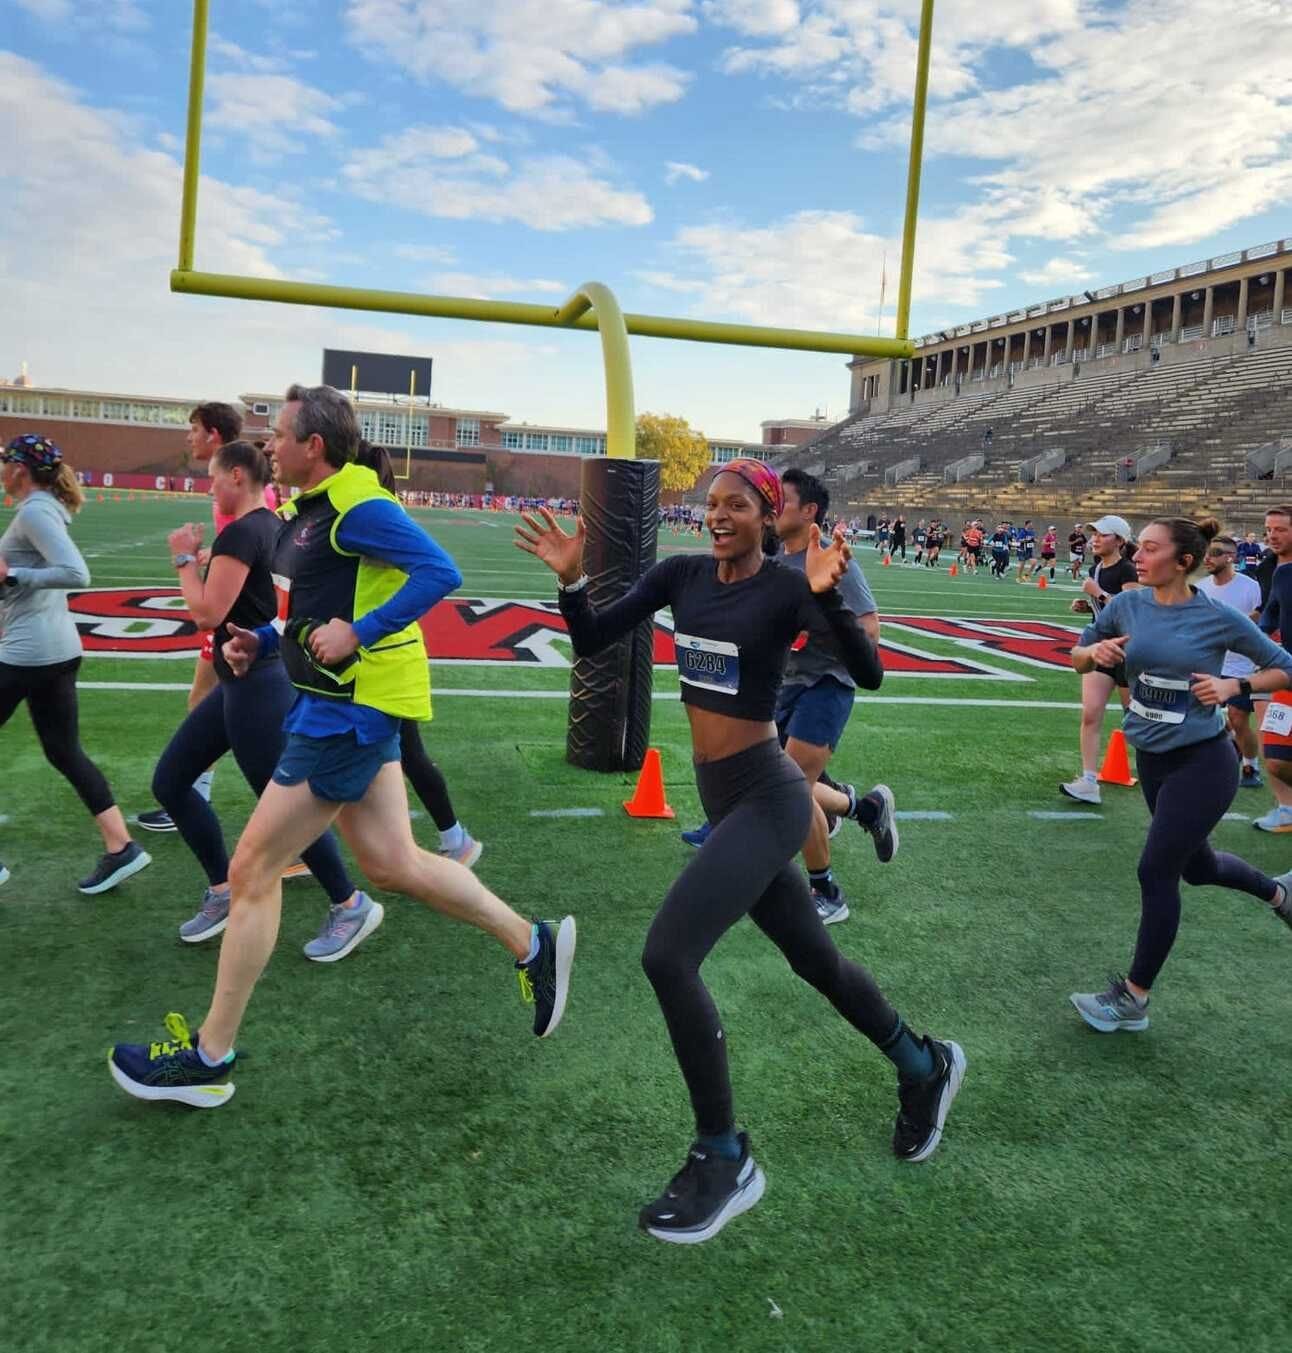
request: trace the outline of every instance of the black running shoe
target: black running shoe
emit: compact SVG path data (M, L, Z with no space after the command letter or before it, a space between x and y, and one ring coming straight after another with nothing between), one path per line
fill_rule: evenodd
M91 874L79 882L78 888L83 894L96 895L110 890L129 877L147 867L151 862L151 857L136 843L131 841L121 851L104 854Z
M828 837L832 839L838 832L842 824L842 819L835 814L825 811L825 816L827 827Z
M765 1176L752 1158L747 1134L740 1132L741 1156L737 1161L729 1161L697 1143L692 1144L686 1162L659 1198L642 1209L639 1215L639 1227L658 1240L681 1244L697 1244L712 1238L733 1218L755 1206L765 1191Z
M138 826L146 830L160 833L178 831L177 827L170 815L162 808L138 814L135 820Z
M895 818L895 800L892 790L885 784L879 783L858 800L857 822L872 838L878 860L885 865L893 859L898 850L899 838ZM869 804L873 809L870 823L862 820L861 803Z
M920 1162L931 1156L939 1144L948 1111L961 1086L966 1064L964 1053L957 1043L937 1041L926 1035L924 1041L933 1054L936 1066L935 1074L925 1082L899 1079L898 1092L900 1104L893 1140L894 1153L898 1158L912 1162Z
M576 926L573 916L566 916L554 930L552 923L534 919L538 934L539 952L529 963L515 962L523 1000L534 1005L534 1034L541 1038L549 1036L561 1022L568 995L570 973L576 945Z

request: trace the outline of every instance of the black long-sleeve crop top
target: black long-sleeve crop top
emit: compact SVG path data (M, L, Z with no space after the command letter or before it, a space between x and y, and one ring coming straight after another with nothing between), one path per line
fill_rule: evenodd
M804 574L767 559L757 574L737 582L719 583L716 560L706 555L678 555L654 565L621 599L598 611L591 606L586 589L560 593L560 605L576 655L587 656L609 645L662 608L671 607L682 700L697 707L752 721L771 721L790 645L809 625L813 609L825 617L836 640L842 662L859 686L873 690L880 686L884 673L875 648L835 590L814 595Z

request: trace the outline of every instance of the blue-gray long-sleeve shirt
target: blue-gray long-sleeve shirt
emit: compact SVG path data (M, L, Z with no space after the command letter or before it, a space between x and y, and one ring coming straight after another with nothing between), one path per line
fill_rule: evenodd
M0 662L17 666L36 666L63 663L82 656L81 640L67 608L66 590L86 587L91 579L87 564L68 533L69 513L50 493L37 489L23 500L0 540L0 555L7 561L9 582L0 585Z
M1122 724L1127 738L1136 748L1161 753L1221 735L1227 725L1223 708L1203 706L1189 691L1194 673L1221 676L1227 650L1247 656L1259 669L1278 667L1292 674L1292 655L1267 638L1248 617L1195 591L1188 602L1166 606L1155 601L1152 589L1142 588L1116 594L1083 633L1079 642L1084 647L1106 639L1128 636L1124 657L1130 689L1130 703Z

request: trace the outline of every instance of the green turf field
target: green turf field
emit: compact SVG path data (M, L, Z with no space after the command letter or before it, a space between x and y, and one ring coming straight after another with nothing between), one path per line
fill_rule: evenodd
M1055 786L1076 770L1076 677L895 626L886 635L933 657L969 659L1005 674L973 679L894 675L858 708L836 759L837 774L893 785L900 810L949 815L904 821L898 858L881 869L865 836L847 826L834 845L854 918L833 932L843 949L870 965L911 1022L963 1043L969 1072L939 1153L925 1166L898 1165L888 1148L896 1099L889 1065L799 982L751 924L736 928L705 966L729 1036L738 1112L769 1179L765 1201L702 1248L663 1246L635 1232L635 1212L681 1164L691 1130L686 1097L638 957L650 915L688 854L677 829L699 819L675 677L658 671L653 730L679 824L629 821L619 808L631 778L577 773L562 763L567 672L537 665L437 666L429 746L446 771L461 818L485 844L480 876L521 911L578 914L579 950L566 1022L550 1042L533 1041L508 959L481 935L392 897L383 929L342 965L310 965L298 951L320 922L324 897L308 880L288 886L280 946L244 1024L237 1096L221 1114L136 1103L111 1084L103 1060L110 1041L156 1037L168 1009L203 1016L218 955L174 935L201 895L200 873L176 836L146 838L154 866L99 900L75 892L98 841L69 787L47 770L23 713L0 732L0 856L14 873L0 895L4 1344L17 1350L209 1350L723 1350L1272 1349L1292 1348L1287 1258L1292 1239L1292 1051L1292 936L1249 898L1193 891L1144 1036L1102 1039L1079 1022L1066 997L1126 968L1138 915L1135 863L1147 815L1136 790L1110 789L1098 813L1064 802ZM191 660L93 658L82 668L82 736L129 814L148 807L151 768L182 713ZM1080 623L1066 611L1073 593L882 567L869 549L861 557L885 615ZM209 509L199 500L90 503L73 529L101 588L172 585L165 531ZM551 599L551 576L510 544L510 518L427 512L421 518L461 564L468 598ZM1216 841L1273 873L1287 868L1292 848L1236 819L1222 824ZM214 796L232 839L251 806L235 770L221 767ZM1249 819L1269 807L1266 792L1241 792L1233 810ZM564 808L601 808L600 818L531 817ZM433 849L436 833L423 816L414 830Z

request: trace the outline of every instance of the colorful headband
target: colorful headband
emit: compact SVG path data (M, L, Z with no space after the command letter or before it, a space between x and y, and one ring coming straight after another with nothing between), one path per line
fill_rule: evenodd
M34 470L51 469L62 461L62 453L54 442L38 434L23 434L13 439L8 445L3 455L4 461L15 461L21 463Z
M784 509L783 487L779 476L766 463L750 458L739 458L721 466L720 473L733 473L739 476L762 497L777 517Z

